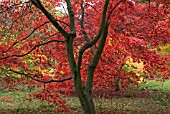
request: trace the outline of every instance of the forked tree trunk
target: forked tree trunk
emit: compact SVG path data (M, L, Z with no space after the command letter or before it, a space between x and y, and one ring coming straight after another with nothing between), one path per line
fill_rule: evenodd
M88 74L86 83L84 88L83 89L80 75L80 67L77 68L79 69L75 72L74 77L75 77L74 80L74 85L78 96L80 100L80 102L85 114L95 114L96 112L92 96L92 88L94 76L95 68L96 68L99 61L105 45L106 40L108 33L109 22L108 24L107 22L104 28L103 35L102 33L101 39L99 44L98 49L95 54L93 58L89 64L87 70Z
M71 0L65 0L66 3L70 21L69 28L70 28L70 32L67 32L56 20L45 8L41 2L40 0L30 0L34 5L44 13L49 20L54 26L65 38L67 51L67 55L69 63L70 68L73 75L72 77L73 77L74 86L78 97L80 101L82 107L85 114L95 114L95 108L94 103L92 97L92 85L94 76L94 72L97 65L99 61L104 48L108 32L109 23L108 22L110 15L107 18L107 9L109 4L109 0L105 0L105 3L103 9L101 23L98 33L95 38L91 40L82 47L79 52L78 63L76 63L76 61L74 57L73 47L73 43L74 39L76 36L76 31L74 13L72 7ZM83 84L81 80L81 74L80 72L81 68L82 56L85 51L89 48L96 44L100 39L100 42L95 54L88 67L88 74L87 81L85 85L85 87L83 90ZM114 7L113 7L110 13L111 14L118 4ZM82 26L83 24L83 20L85 19L82 19ZM84 30L84 26L82 29ZM85 14L83 13L82 13L83 15Z
M71 71L73 75L73 79L74 85L76 92L77 95L79 99L83 110L85 114L95 114L96 112L95 113L95 108L92 97L91 92L91 88L93 87L91 87L88 89L85 88L87 87L83 87L83 84L81 79L80 68L76 63L74 57L72 45L74 43L72 43L74 38L71 37L73 36L69 36L68 38L67 36L68 41L66 47L67 45L67 51L69 63L71 70ZM91 80L90 83L90 85L92 85L93 77L92 75L92 79L89 80Z

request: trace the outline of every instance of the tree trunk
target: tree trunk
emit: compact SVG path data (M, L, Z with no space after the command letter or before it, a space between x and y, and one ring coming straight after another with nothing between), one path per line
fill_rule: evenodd
M73 79L74 85L76 92L77 95L80 101L82 107L85 114L93 114L97 113L95 111L95 109L92 97L91 92L90 93L91 88L87 90L86 87L85 89L82 83L80 71L80 66L79 68L77 64L76 66L76 63L74 57L72 45L73 43L74 36L68 36L67 38L67 42L66 42L68 58L71 71L73 75Z
M120 78L117 78L115 82L115 87L116 85L115 91L120 91L120 85L119 87Z
M78 77L76 78L75 78L74 82L78 82L76 83L75 84L76 91L81 103L81 105L83 108L85 114L94 114L96 113L94 104L92 96L92 90L94 75L95 69L99 61L104 48L108 32L109 23L106 23L101 39L99 45L98 49L95 54L93 58L89 64L87 70L88 74L86 83L84 89L83 89L81 80L80 75L80 66L74 77ZM78 71L78 75L77 73Z
M79 84L74 83L75 89L78 97L80 101L82 107L85 114L96 114L95 108L93 100L92 95L90 92L86 91L87 90L83 87L80 87Z

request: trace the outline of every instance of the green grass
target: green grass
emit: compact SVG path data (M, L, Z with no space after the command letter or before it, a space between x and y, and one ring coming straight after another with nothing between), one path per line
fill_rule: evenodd
M145 83L141 83L141 85L139 88L132 86L125 90L118 92L112 94L114 95L108 98L100 97L102 98L95 98L94 100L96 108L98 114L102 113L106 114L109 113L114 114L112 113L120 114L124 113L129 114L145 114L143 113L150 114L168 114L169 111L170 113L170 80L165 81L167 82L162 82L148 81ZM42 114L42 113L46 114L50 113L51 114L59 113L55 111L56 107L52 104L48 104L47 102L42 102L38 100L28 101L29 100L24 100L25 97L29 97L28 92L29 94L29 90L27 87L23 87L22 91L17 91L11 92L7 90L1 91L0 94L0 114L1 114L1 112L6 114L17 113L22 114L29 113ZM83 114L79 101L77 97L64 97L64 99L66 99L68 107L70 107L72 113ZM11 95L12 99L4 101L6 100L2 99L5 97L10 98ZM120 93L121 97L119 95Z
M120 114L124 113L129 114L134 114L138 113L142 114L146 113L147 114L168 114L169 111L170 113L170 80L168 80L164 82L160 82L152 81L148 80L146 83L142 83L140 84L141 86L137 88L137 87L132 86L120 93L122 96L123 97L119 97L115 94L119 94L119 92L112 95L114 96L108 99L104 98L95 98L94 101L96 106L97 112L98 113L113 113ZM70 98L66 98L68 105L72 109L80 113L81 111L81 107L77 97L68 97Z
M170 92L170 79L168 80L167 80L164 82L157 81L151 80L146 81L145 83L141 83L140 88L140 89L144 89L153 91L166 92Z
M23 91L15 91L11 92L6 89L6 90L0 92L0 114L3 113L9 113L9 114L14 112L21 113L26 113L24 112L30 113L28 112L32 113L36 113L37 114L37 112L40 113L49 111L49 112L53 110L54 108L55 110L55 106L53 104L49 104L46 102L42 102L36 99L31 101L27 100L26 99L26 98L30 98L29 93L31 91L27 90L26 92L26 88L28 87L24 87L25 90ZM7 99L6 101L4 98L5 96ZM11 95L12 97L10 100Z

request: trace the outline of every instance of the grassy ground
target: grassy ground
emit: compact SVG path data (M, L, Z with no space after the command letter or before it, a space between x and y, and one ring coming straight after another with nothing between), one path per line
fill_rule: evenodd
M102 114L115 114L113 113L120 114L124 113L127 114L158 114L168 114L170 111L170 80L164 82L146 81L148 82L141 84L142 85L138 88L132 86L126 90L122 90L122 91L116 93L112 92L112 97L106 98L103 97L94 99L97 111L97 113ZM40 113L48 114L59 113L55 111L55 107L53 104L49 104L46 102L42 102L38 100L29 101L23 99L29 97L28 92L29 94L29 91L25 86L23 91L19 91L9 92L8 90L0 91L0 114L15 114L13 113L22 114L28 114L33 113L37 114ZM82 113L82 111L77 97L69 97L65 98L67 102L67 104L70 108L73 114L74 113Z

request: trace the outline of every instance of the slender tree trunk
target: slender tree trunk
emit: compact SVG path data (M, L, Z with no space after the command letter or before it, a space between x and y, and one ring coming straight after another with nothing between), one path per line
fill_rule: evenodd
M85 93L85 92L84 90L83 94L79 92L78 92L79 91L81 90L78 90L77 92L78 97L80 101L82 107L85 114L96 114L94 103L92 98L90 94L90 97L89 95Z
M120 78L117 78L115 82L115 87L116 85L115 91L120 91L120 85L119 87Z
M106 0L105 3L102 16L101 25L100 29L98 33L95 38L84 45L82 45L84 46L80 49L77 65L74 57L73 46L73 41L76 36L74 21L74 13L73 13L70 0L66 0L67 4L67 8L70 16L70 28L71 32L70 33L66 35L64 34L66 37L67 54L71 71L73 75L74 86L78 97L80 101L82 107L85 114L96 114L96 112L92 96L92 88L94 76L94 72L97 65L99 61L105 45L106 39L108 34L108 30L109 24L106 20L106 14L109 2L109 0ZM80 74L81 69L81 65L83 53L89 48L96 44L99 40L100 38L100 42L97 50L93 58L88 66L87 71L88 71L87 75L87 80L85 85L84 87L81 78L81 72Z
M90 91L86 91L88 90L84 87L83 86L81 78L80 70L76 64L75 62L72 45L74 44L72 43L75 36L68 36L67 38L67 42L66 42L68 58L70 66L71 71L73 75L73 80L75 89L78 97L80 101L82 107L85 114L93 114L97 113L95 111L95 109L91 93Z
M68 58L70 66L71 71L73 75L74 86L78 97L80 101L82 107L85 114L96 114L95 108L92 96L92 88L94 76L95 69L99 61L105 45L106 40L108 33L108 31L109 23L106 23L104 30L101 36L101 38L98 49L95 54L93 58L88 66L87 70L88 72L87 80L85 85L84 87L81 78L80 67L81 65L79 61L77 65L74 58L73 49L73 40L75 36L73 36L71 35L66 38L67 40L66 42ZM79 58L79 60L80 62L82 58ZM79 55L80 56L82 56L83 53Z
M80 101L82 107L85 114L95 114L96 113L94 104L92 96L92 94L87 91L86 91L85 87L80 87L79 84L78 85L76 81L74 81L74 84L77 95Z

